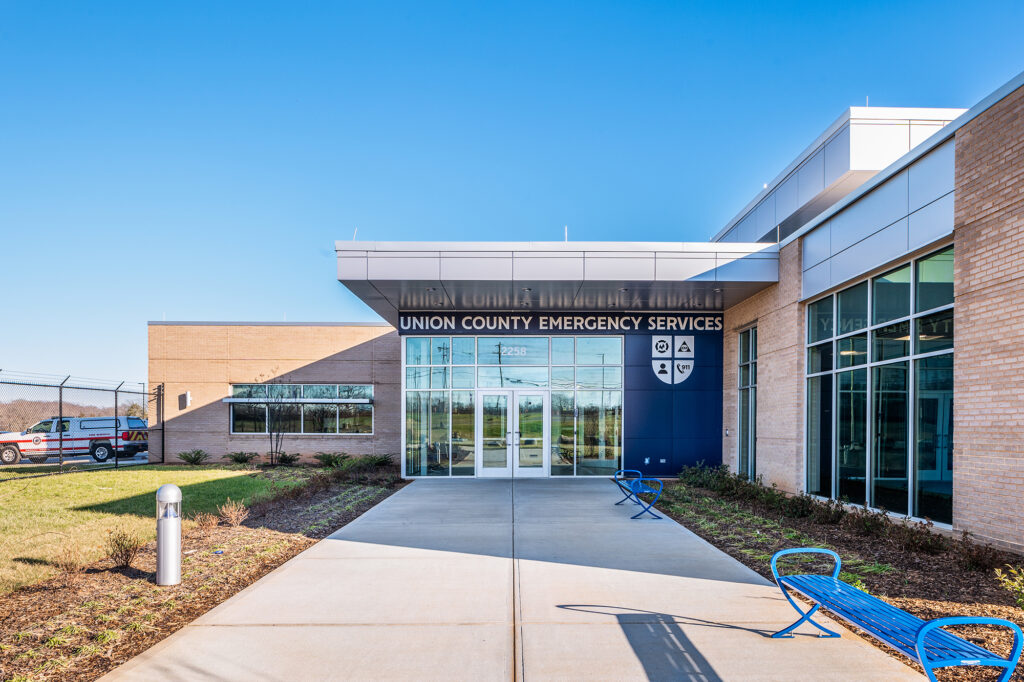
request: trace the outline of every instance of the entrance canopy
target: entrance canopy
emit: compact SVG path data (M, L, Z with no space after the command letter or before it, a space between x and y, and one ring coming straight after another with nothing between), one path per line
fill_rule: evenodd
M778 248L776 244L745 243L627 242L377 242L337 241L338 280L386 320L397 326L399 313L459 311L594 311L617 310L652 311L723 310L778 281Z

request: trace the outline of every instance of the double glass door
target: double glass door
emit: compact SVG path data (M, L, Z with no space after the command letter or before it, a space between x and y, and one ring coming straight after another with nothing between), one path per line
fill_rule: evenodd
M548 475L549 425L548 395L546 391L526 390L478 391L477 430L480 454L477 460L477 475L484 477L523 477Z

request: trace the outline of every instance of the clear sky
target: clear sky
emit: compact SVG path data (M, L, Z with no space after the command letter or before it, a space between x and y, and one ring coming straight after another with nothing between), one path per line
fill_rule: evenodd
M377 318L335 280L334 239L407 239L561 240L565 224L572 240L707 240L849 105L968 107L1024 69L1024 3L939 2L777 3L594 2L219 2L62 2L0 0L0 224L4 321L0 342L0 368L107 378L146 379L146 320L348 321Z

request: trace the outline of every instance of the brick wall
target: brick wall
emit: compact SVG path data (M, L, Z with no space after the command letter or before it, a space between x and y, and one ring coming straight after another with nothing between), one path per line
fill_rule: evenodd
M763 476L766 484L776 483L783 490L794 492L802 490L804 477L803 434L804 315L799 301L801 286L801 259L800 244L798 240L781 249L779 257L779 283L726 310L724 316L723 422L730 435L723 437L723 461L736 471L738 453L737 440L737 384L739 331L754 324L758 327L756 472Z
M955 399L954 422L954 526L1011 549L1024 550L1024 339L1024 88L1019 88L956 132L955 238L955 342L954 377Z
M154 324L149 326L149 385L165 385L165 445L167 462L174 461L174 453L200 447L218 459L227 452L243 450L264 453L269 449L267 435L230 435L230 406L221 400L229 396L231 384L275 380L300 383L353 383L374 385L374 435L285 435L282 449L309 457L318 451L343 451L353 454L388 454L397 456L400 448L400 339L390 326L266 325L172 325ZM160 445L154 433L150 453L151 461L160 461ZM191 392L191 406L184 407L185 392Z

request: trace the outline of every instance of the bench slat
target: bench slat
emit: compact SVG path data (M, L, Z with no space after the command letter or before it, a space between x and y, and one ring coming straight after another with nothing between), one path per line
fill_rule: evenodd
M833 577L820 575L789 575L780 577L780 581L788 587L825 607L843 619L868 631L880 640L916 660L917 654L915 645L917 633L923 625L924 621ZM930 658L941 659L959 658L964 659L991 658L997 657L983 648L942 629L937 629L927 635L925 648Z

